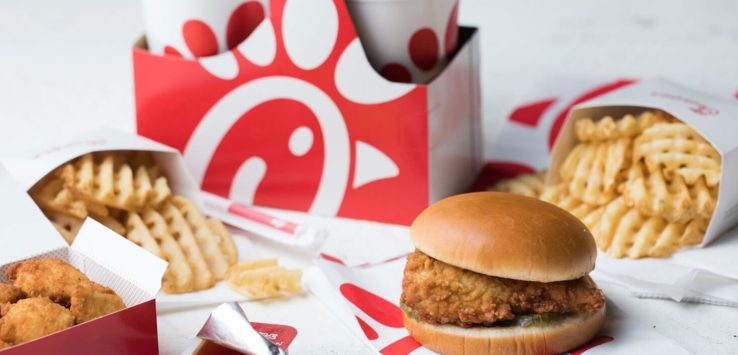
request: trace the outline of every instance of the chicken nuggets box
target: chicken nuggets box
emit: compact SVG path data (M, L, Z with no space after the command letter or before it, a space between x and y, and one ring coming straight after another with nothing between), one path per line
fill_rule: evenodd
M48 324L58 322L51 313L25 307L19 314L10 315L21 302L38 299L18 300L0 320L4 342L12 346L0 351L4 354L131 354L158 354L155 296L161 285L161 277L167 264L91 219L86 220L73 244L69 246L46 219L22 188L4 168L0 168L0 190L3 198L0 202L0 237L3 241L0 250L0 283L12 283L5 274L9 267L17 262L33 259L58 258L78 269L89 279L115 291L126 305L124 309L75 325L70 321L65 329L14 345L15 341L37 333ZM39 284L48 281L43 274L31 271L24 281ZM57 283L48 282L43 285L51 292L60 287ZM52 308L64 310L64 306L45 300Z
M628 208L638 208L643 216L626 216L615 229L621 228L632 219L632 227L639 229L632 235L640 235L652 228L655 235L671 228L681 231L680 226L696 226L693 240L656 241L684 245L703 246L714 240L738 222L738 189L733 182L738 180L738 141L734 138L738 129L738 102L697 91L663 80L643 80L623 87L576 106L570 112L553 147L547 185L554 185L562 181L562 175L587 173L588 179L580 188L586 192L589 187L597 191L607 181L599 181L597 172L587 171L584 163L579 163L569 172L562 166L582 136L617 135L628 140L629 130L641 131L633 140L633 153L621 158L603 150L601 154L608 156L605 170L613 168L622 160L631 167L618 173L628 176L628 183L618 188L628 202ZM643 112L665 112L674 123L685 123L685 128L660 122L660 117L651 117ZM632 126L618 125L619 119L630 115ZM597 165L597 155L589 159L583 155L578 162L592 161L590 168ZM593 125L577 127L577 122L589 118L595 121ZM615 122L605 129L609 122L602 124L602 119L609 115ZM664 224L652 219L653 215L666 216ZM614 240L613 243L622 243L627 247L634 247L627 242ZM612 214L599 219L601 224ZM693 212L694 217L681 218ZM642 173L646 178L638 180ZM636 243L644 239L636 238Z
M481 167L480 102L478 32L473 28L460 28L457 50L444 70L428 84L412 84L387 81L370 66L343 0L305 1L272 0L269 15L237 48L212 56L192 59L148 53L145 39L137 43L133 52L137 129L140 134L180 150L197 184L205 190L241 203L401 224L407 224L432 201L469 189Z

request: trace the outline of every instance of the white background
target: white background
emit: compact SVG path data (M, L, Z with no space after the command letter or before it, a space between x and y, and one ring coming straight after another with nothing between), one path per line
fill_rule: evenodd
M491 142L502 119L516 101L543 76L563 74L608 77L634 76L660 76L702 89L724 94L738 91L738 1L732 0L655 0L647 1L579 0L536 1L528 0L462 0L460 23L481 25L482 34L485 135ZM5 154L58 134L92 127L111 126L132 130L134 113L130 47L143 28L139 2L131 0L0 0L0 153ZM624 294L612 294L612 298L628 313L677 341L691 351L708 354L738 352L738 310L718 307L629 298ZM315 353L331 350L325 343Z

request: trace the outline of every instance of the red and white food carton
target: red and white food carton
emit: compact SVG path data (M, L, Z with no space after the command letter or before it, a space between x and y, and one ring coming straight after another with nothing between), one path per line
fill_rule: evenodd
M270 16L233 50L216 55L192 60L153 54L147 51L145 41L138 42L133 52L138 133L181 150L198 186L207 191L243 204L251 204L408 225L418 213L432 202L470 187L481 167L480 102L478 32L472 28L460 28L457 50L445 69L427 85L391 82L383 78L370 65L343 0L299 1L273 0L270 5Z
M562 127L552 151L550 167L547 177L547 184L557 184L560 180L559 169L569 152L574 148L576 141L574 130L574 122L582 118L599 119L606 116L619 117L628 114L637 114L647 110L657 109L669 113L694 129L711 144L721 154L721 173L717 204L703 240L700 246L708 244L738 222L738 189L734 183L738 178L738 141L735 135L738 130L738 102L697 91L662 80L642 80L575 106L570 112Z
M162 276L166 267L166 262L152 255L93 220L89 219L85 222L73 244L69 246L46 219L30 198L5 169L0 168L0 193L3 197L0 201L0 237L3 241L0 250L0 282L10 283L4 274L7 267L15 262L42 257L54 257L62 259L77 268L93 281L111 288L123 299L128 308L4 350L3 355L22 354L132 354L158 354L158 347L155 296L160 289Z
M51 142L43 147L23 152L15 156L3 159L2 163L21 184L23 189L28 190L45 176L58 167L71 160L89 153L105 151L146 151L151 152L154 159L165 177L173 193L184 197L194 202L202 211L203 207L200 191L191 176L179 152L172 148L146 138L133 134L111 129L102 129L86 132L77 136L61 137L55 142Z
M458 28L457 17L459 0L414 0L392 1L346 0L348 8L370 62L384 77L397 82L407 82L424 83L435 77L447 64L446 58L451 56L455 53L458 37Z

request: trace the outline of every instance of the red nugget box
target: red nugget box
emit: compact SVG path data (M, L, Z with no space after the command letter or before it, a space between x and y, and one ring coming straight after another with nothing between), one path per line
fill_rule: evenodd
M0 282L10 283L5 274L7 267L18 261L43 257L55 257L64 260L84 273L89 279L113 289L124 301L127 308L37 339L14 346L0 351L3 355L30 354L67 354L72 355L91 354L158 354L155 295L159 290L166 263L93 220L88 219L82 227L73 244L69 246L35 205L20 185L16 183L4 168L0 168L0 217L2 221L0 225Z
M460 28L458 48L444 70L428 85L389 82L370 66L343 0L303 1L272 0L270 15L239 45L231 51L194 60L171 56L159 56L147 52L145 40L140 41L133 50L138 133L180 149L197 182L205 190L242 203L409 225L417 213L433 201L469 189L481 166L481 146L478 33L474 28Z

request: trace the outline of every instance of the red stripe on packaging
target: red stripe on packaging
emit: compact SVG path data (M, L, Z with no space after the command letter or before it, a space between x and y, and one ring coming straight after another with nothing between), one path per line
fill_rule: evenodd
M345 298L373 319L385 326L395 328L404 328L403 314L399 307L379 296L358 286L351 283L345 283L340 286L340 290Z
M567 107L562 110L556 118L551 128L549 135L549 150L552 148L560 130L569 112L575 105L597 97L635 83L638 80L628 79L621 79L616 81L591 89L571 102Z

